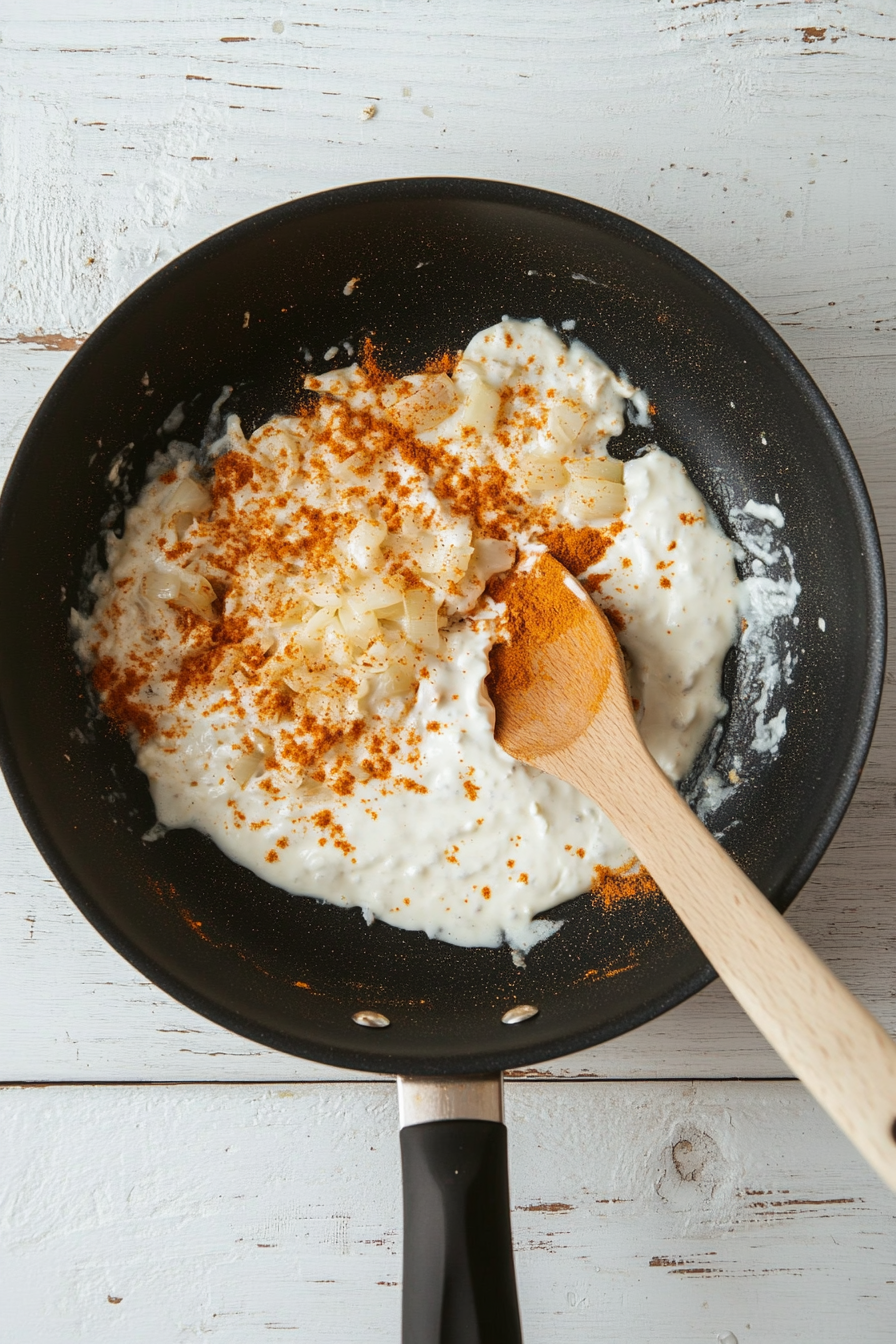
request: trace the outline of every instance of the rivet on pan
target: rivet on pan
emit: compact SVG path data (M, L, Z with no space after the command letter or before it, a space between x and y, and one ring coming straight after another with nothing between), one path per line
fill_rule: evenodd
M521 1005L516 1005L505 1012L502 1016L502 1023L509 1025L514 1025L532 1018L538 1014L539 1010L536 1006L523 1004Z
M365 1027L374 1028L385 1028L390 1026L390 1019L381 1013L370 1010L364 1010L354 1013L352 1020L357 1024Z

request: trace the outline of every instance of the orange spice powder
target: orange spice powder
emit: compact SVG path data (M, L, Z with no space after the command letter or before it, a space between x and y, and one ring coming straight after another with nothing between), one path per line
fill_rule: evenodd
M227 698L228 669L238 664L248 681L263 671L266 650L249 639L249 616L233 614L233 597L243 565L255 555L288 569L293 565L324 570L330 562L345 515L303 503L301 494L266 499L267 477L274 478L263 458L233 449L216 460L212 485L213 510L205 522L215 599L211 621L185 610L176 615L184 653L171 685L173 702L220 684ZM352 459L351 469L361 483L375 466L401 461L427 478L436 498L471 520L479 535L504 540L525 525L574 576L596 567L625 526L620 520L601 528L556 524L552 507L537 508L512 487L510 474L493 462L483 464L441 445L426 444L390 419L328 399L332 412L328 425L315 425L315 436L341 462ZM373 780L414 793L426 792L422 785L392 769L402 729L391 726L387 732L360 717L337 724L309 713L288 686L264 687L259 679L256 706L262 718L281 729L276 747L281 759L330 789L335 801L350 795L359 785ZM541 641L557 638L570 624L568 604L534 599L511 572L490 581L488 595L506 605L501 642L493 648L487 687L494 700L503 685L527 685L531 675L518 647L527 623L536 623ZM138 698L152 671L134 664L116 668L108 659L97 664L92 675L108 716L122 728L133 728L144 741L157 731L157 718ZM649 875L630 866L617 870L595 867L594 898L608 907L619 900L657 895L658 890ZM374 503L392 534L400 532L410 490L395 471L384 475L387 489L373 497L362 484L351 488ZM380 390L393 380L372 340L366 341L360 364L369 389ZM328 808L310 818L322 841L349 852L343 829ZM530 409L517 415L514 426L539 426L545 415L532 390ZM396 551L390 563L406 587L419 586L420 579ZM458 355L446 353L428 363L426 372L454 373ZM248 529L236 506L236 494L252 491L252 525ZM363 742L362 780L348 769L349 751ZM295 411L298 419L313 420L317 409L308 405ZM462 785L470 801L477 799L478 786L466 779ZM586 585L594 592L607 575L591 574ZM606 613L619 629L625 620L612 608ZM267 769L278 769L277 757L271 752L264 761ZM288 528L274 513L289 510ZM280 855L272 848L266 859L275 864ZM170 551L190 550L183 542ZM426 730L440 730L436 720Z
M634 858L622 866L614 869L599 864L594 866L591 888L595 907L610 908L621 901L633 899L651 899L661 897L660 890L648 872Z
M533 643L548 645L558 639L579 619L578 601L566 589L562 581L551 570L547 582L527 583L526 578L514 570L490 580L488 590L494 601L505 604L506 611L502 623L502 639L493 646L490 655L490 673L485 682L493 702L499 703L501 698L525 689L532 684L531 648ZM529 637L535 631L534 641Z

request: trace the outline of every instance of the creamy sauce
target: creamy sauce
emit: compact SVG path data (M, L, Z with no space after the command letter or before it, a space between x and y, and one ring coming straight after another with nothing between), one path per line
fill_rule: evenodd
M601 810L569 786L509 758L493 740L493 711L485 688L489 650L501 634L502 608L483 591L488 577L509 567L518 551L549 546L579 574L619 627L644 741L670 780L684 779L726 706L720 692L721 662L738 635L745 593L735 571L735 550L678 461L654 447L623 466L607 452L610 439L622 432L627 400L643 415L646 400L578 341L567 347L544 323L506 320L474 337L456 368L389 383L350 367L308 382L321 399L305 416L277 417L246 440L235 416L214 448L214 490L189 452L173 450L156 463L120 539L108 539L108 568L93 580L97 602L91 616L73 614L78 653L93 672L106 711L131 731L138 764L148 777L159 821L166 827L197 827L236 861L287 891L314 896L466 947L508 944L523 953L560 925L533 917L590 888L596 868L617 868L633 856ZM754 518L777 528L776 508L751 504Z
M599 568L612 574L599 591L626 617L620 640L632 663L630 678L633 697L640 705L639 729L651 754L669 778L677 782L687 774L714 724L728 709L720 690L722 661L737 636L740 621L739 590L731 545L678 460L656 449L624 465L624 477L628 506L623 518L625 525Z

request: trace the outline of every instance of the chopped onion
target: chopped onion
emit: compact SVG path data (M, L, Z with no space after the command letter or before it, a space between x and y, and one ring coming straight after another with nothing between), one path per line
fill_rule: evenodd
M366 462L365 454L359 451L342 460L334 463L330 469L332 476L340 480L347 481L362 474Z
M173 516L172 523L179 542L183 540L188 530L195 520L195 516L191 513L187 512L180 512Z
M322 646L323 656L342 668L350 666L353 660L351 647L347 638L341 627L335 620L332 620L323 633Z
M422 573L433 575L451 582L458 582L463 579L473 553L471 538L471 526L468 519L461 518L436 533L424 533L412 544L416 562Z
M193 571L182 570L178 572L179 587L176 595L168 599L176 605L192 611L210 622L213 618L213 605L216 600L216 594L208 580L203 576Z
M415 676L415 670L411 661L394 663L375 677L376 690L383 696L397 696L404 695L413 684Z
M208 512L212 506L212 497L201 485L190 476L186 476L179 481L166 502L169 518L180 541L184 536L196 517Z
M159 601L175 601L180 591L180 577L178 571L161 571L157 569L152 569L145 574L142 585L145 595L151 599Z
M577 480L571 482L567 489L565 497L572 511L584 520L608 518L621 514L626 508L626 497L624 487L620 484L604 480Z
M346 596L346 601L353 611L360 613L367 611L379 611L401 602L403 590L402 585L396 581L384 579L381 575L377 575L361 584Z
M458 422L461 429L470 429L485 437L493 434L499 417L501 402L500 393L489 385L477 375L473 375L466 391Z
M256 751L242 756L230 767L232 775L242 790L245 788L251 778L256 774L264 759L264 755Z
M307 599L301 598L294 607L290 608L282 618L280 622L281 629L286 630L301 624L310 613L311 604Z
M313 634L309 634L304 628L295 632L294 638L299 648L300 648L309 660L316 660L320 656L322 649L321 639Z
M282 680L290 690L299 693L304 689L306 680L306 665L304 662L294 661L282 674Z
M185 476L175 487L166 503L168 516L171 517L181 512L189 513L195 516L209 511L212 506L212 498L209 492L190 476Z
M388 416L401 427L416 434L434 428L455 411L457 403L457 391L451 379L445 373L413 375L393 385L398 397L388 409ZM384 394L382 404L387 404L391 398Z
M381 630L380 637L367 648L358 660L359 664L370 671L374 672L383 670L392 659L393 654L388 645L384 642Z
M571 478L584 481L603 480L621 484L623 480L623 463L615 458L604 456L590 456L584 458L567 461L566 466Z
M434 533L420 530L416 535L405 536L403 549L406 549L414 565L423 572L430 572L436 563L434 559L436 543Z
M338 608L334 606L319 609L307 620L298 633L305 639L320 639L328 626L332 624L335 612Z
M380 558L380 548L388 530L384 524L365 519L361 519L349 535L346 547L349 558L354 565L363 570L370 570Z
M532 494L561 488L567 484L568 474L561 457L555 454L526 453L519 463L525 487Z
M333 611L338 607L341 601L341 596L333 589L322 585L307 588L304 594L316 608Z
M436 652L439 648L439 636L437 620L438 609L437 604L431 593L422 588L409 590L404 594L405 616L405 628L408 639L412 642L431 652Z
M567 401L563 401L551 408L547 420L547 436L562 446L571 445L579 436L588 418L587 412L579 405L572 405Z
M339 620L343 630L350 641L357 648L364 651L380 634L380 627L376 616L371 610L361 611L353 610L349 602L344 602L339 609Z

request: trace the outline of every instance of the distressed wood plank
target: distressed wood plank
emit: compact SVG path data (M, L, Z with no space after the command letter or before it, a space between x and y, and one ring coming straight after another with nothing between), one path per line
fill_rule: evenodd
M530 181L599 202L645 222L713 265L769 317L808 365L844 422L868 480L888 554L896 555L896 465L891 391L896 370L896 282L891 264L896 228L881 167L891 156L896 20L867 4L783 3L773 6L609 0L591 22L571 0L521 0L511 14L496 0L463 0L444 13L393 0L338 11L313 0L277 17L257 0L236 7L203 0L186 10L166 0L125 16L96 0L41 0L35 8L4 17L0 62L5 93L0 246L0 455L4 464L69 349L132 287L187 245L253 210L343 181L405 173L468 173ZM210 1026L149 985L99 940L59 890L5 800L0 806L4 883L0 914L0 1013L17 1028L0 1036L0 1077L24 1079L256 1079L342 1076L262 1049ZM892 984L896 713L889 688L871 757L845 824L793 913L796 926L892 1030L896 1025ZM626 1038L538 1071L545 1076L777 1076L782 1067L720 987L712 986L695 1000Z
M446 11L390 0L336 9L314 0L274 21L260 0L234 6L201 0L187 12L166 0L127 17L96 0L42 0L36 8L6 17L0 60L13 117L5 138L4 203L9 242L2 274L0 318L10 332L84 333L150 270L218 227L282 199L350 180L402 174L456 173L524 180L591 199L652 225L717 268L751 297L777 288L791 295L779 318L790 327L894 330L896 280L886 264L896 231L883 173L892 131L896 19L867 3L674 4L669 0L608 0L587 20L574 0L520 0L511 11L497 0L460 0Z
M896 425L891 407L896 360L896 218L890 206L896 17L868 3L608 0L591 14L572 0L460 1L445 10L388 0L335 9L313 0L274 13L266 4L158 1L125 14L97 0L44 0L3 18L0 67L5 109L0 154L0 472L67 353L131 289L186 246L254 211L312 190L383 175L457 173L531 182L600 203L647 224L715 267L774 323L812 372L840 416L867 478L891 567L896 553ZM393 1089L376 1082L322 1087L347 1075L269 1052L211 1026L148 984L97 937L50 877L3 792L0 802L0 1079L185 1079L184 1086L0 1089L6 1160L0 1188L5 1338L16 1344L217 1338L246 1344L276 1331L315 1341L397 1338L400 1225ZM893 1314L892 1200L795 1083L567 1082L572 1077L776 1076L782 1067L720 986L714 985L680 1009L605 1047L530 1072L543 1080L508 1085L517 1262L528 1338L548 1341L749 1339L890 1343ZM846 821L792 914L798 928L893 1031L896 865L896 712L891 677L873 750ZM246 1080L250 1086L189 1085L200 1079Z
M56 1344L79 1337L95 1344L147 1344L200 1337L249 1344L277 1333L321 1344L369 1344L398 1338L401 1240L397 1111L392 1087L375 1084L282 1086L78 1087L0 1090L0 1120L5 1138L0 1254L5 1287L4 1340L11 1344ZM599 1338L609 1344L691 1344L732 1334L743 1344L751 1340L890 1343L894 1308L893 1196L880 1185L797 1084L518 1083L507 1086L513 1224L522 1311L527 1338L549 1344Z

